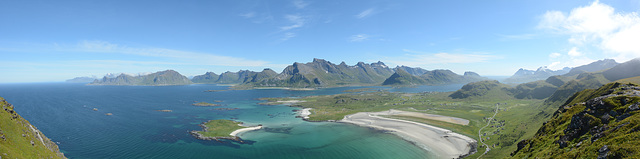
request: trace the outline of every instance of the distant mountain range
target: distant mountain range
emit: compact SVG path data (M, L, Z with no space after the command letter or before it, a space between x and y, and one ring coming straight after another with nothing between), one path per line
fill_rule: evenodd
M613 67L619 64L615 60L611 59L605 59L603 60L596 61L586 65L580 66L573 68L566 67L560 70L553 70L549 69L545 66L541 67L536 70L529 70L521 68L512 76L504 80L504 82L511 83L523 83L546 79L549 77L559 75L571 76L586 72L596 72L601 70L605 70Z
M92 77L75 77L77 78L70 79L65 81L65 82L74 83L89 83L94 81L98 78Z
M415 68L404 66L399 66L395 68L390 68L382 62L369 63L359 62L355 65L351 66L343 62L339 64L335 64L325 60L314 58L312 62L304 63L300 63L296 62L286 67L280 74L270 69L265 69L260 72L256 72L247 70L241 70L237 72L226 72L219 75L213 72L206 72L205 74L195 76L190 80L176 71L170 70L153 73L138 74L137 76L122 73L116 76L115 74L108 74L101 79L94 79L89 85L150 85L154 86L163 85L182 85L195 83L212 84L235 84L237 88L268 87L286 87L307 88L362 85L389 85L396 86L419 85L439 85L474 82L487 79L473 72L465 72L464 75L459 75L449 70L433 70L431 71L420 68ZM70 81L90 80L80 77L69 80Z
M188 78L173 70L167 70L165 71L161 71L145 75L137 76L133 76L125 74L121 74L113 78L110 78L106 76L101 79L97 79L88 85L142 85L153 86L176 85L184 85L193 83Z

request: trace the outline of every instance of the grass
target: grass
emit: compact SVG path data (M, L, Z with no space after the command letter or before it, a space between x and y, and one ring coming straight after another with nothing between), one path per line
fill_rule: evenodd
M245 128L247 128L243 126L239 126L240 122L222 119L218 119L220 120L210 120L204 123L205 128L207 129L203 131L198 131L196 132L203 135L206 137L234 137L229 134L232 132L239 129Z
M191 105L198 106L221 106L220 104L216 104L204 102L197 102L199 103L195 103Z
M36 132L31 129L31 124L25 119L13 111L13 107L8 104L1 96L0 99L0 122L0 137L4 137L4 139L0 139L0 157L3 158L65 158L60 152L60 156L58 156L59 151L57 146L47 138L40 131ZM44 144L37 138L38 134L43 137Z

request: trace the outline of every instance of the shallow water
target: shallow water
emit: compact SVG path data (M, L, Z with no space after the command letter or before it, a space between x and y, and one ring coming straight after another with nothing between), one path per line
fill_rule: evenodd
M15 110L55 142L59 142L60 149L70 158L431 158L429 153L394 135L371 129L348 124L321 122L307 122L300 120L292 110L299 109L280 105L267 106L259 105L258 97L295 97L313 95L338 94L345 90L366 87L349 87L331 88L308 91L278 90L234 90L215 92L203 92L207 90L219 90L229 88L225 86L205 85L170 86L88 86L81 84L55 83L38 83L34 84L0 84L0 95L15 106ZM202 129L197 125L211 119L232 119L244 122L248 125L264 124L265 129L247 132L240 135L248 144L196 140L187 131ZM432 86L409 88L370 87L402 92L443 91L451 91L459 89L462 85ZM190 104L201 101L213 103L216 100L222 100L222 107L197 107ZM239 108L236 110L214 110L214 108ZM163 109L173 110L173 112L157 112ZM106 113L114 114L107 117Z

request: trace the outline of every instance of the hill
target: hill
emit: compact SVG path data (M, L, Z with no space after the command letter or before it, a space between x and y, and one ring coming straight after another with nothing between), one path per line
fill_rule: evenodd
M125 74L121 74L114 78L110 78L106 77L106 76L99 80L95 80L88 85L138 85L155 86L178 85L182 85L193 84L188 78L173 70L167 70L165 71L161 71L154 73L146 75L140 76L132 76Z
M618 83L610 83L597 89L586 89L572 95L553 115L551 119L544 123L532 138L519 142L517 146L517 150L512 153L513 158L525 158L529 157L546 158L627 158L639 155L640 133L640 117L638 105L640 104L640 88L636 85L630 85Z
M501 97L510 96L510 92L508 92L509 85L499 83L497 80L488 80L486 81L473 82L465 85L460 89L448 96L454 99L461 99L477 97L480 98L484 98Z
M14 106L6 102L4 98L0 97L0 106L3 110L0 110L0 157L3 158L66 158L59 150L58 146L43 134L36 127L32 125L13 110Z

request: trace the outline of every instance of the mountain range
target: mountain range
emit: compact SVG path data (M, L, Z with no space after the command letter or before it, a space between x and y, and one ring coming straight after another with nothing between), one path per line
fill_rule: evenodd
M227 71L219 75L213 72L206 72L205 74L195 76L190 80L177 72L172 70L163 71L150 74L142 74L135 76L122 73L117 76L113 74L109 74L101 79L94 80L90 85L150 85L154 86L163 85L182 85L195 83L212 84L234 84L236 88L269 87L286 87L307 88L364 85L389 85L396 86L419 85L439 85L461 83L465 83L487 79L473 72L465 72L464 75L459 75L449 70L433 70L431 71L420 68L415 68L404 66L399 66L392 69L380 61L368 64L363 62L358 62L355 66L348 65L344 62L337 64L321 59L314 58L312 62L304 63L295 62L291 65L287 66L280 74L270 69L265 69L260 72L245 70L234 72Z
M96 79L88 85L142 85L153 86L176 85L181 85L192 84L191 80L177 72L173 70L167 70L165 71L161 71L145 75L133 76L125 74L121 74L116 77L112 78L106 77L106 76L101 79Z
M571 76L587 72L595 72L608 69L613 67L619 64L615 60L611 59L605 59L603 60L599 60L586 65L584 65L573 68L566 67L560 70L553 70L549 69L545 66L541 67L536 70L529 70L521 68L512 76L504 80L504 82L511 83L523 83L546 79L549 77L558 75Z

